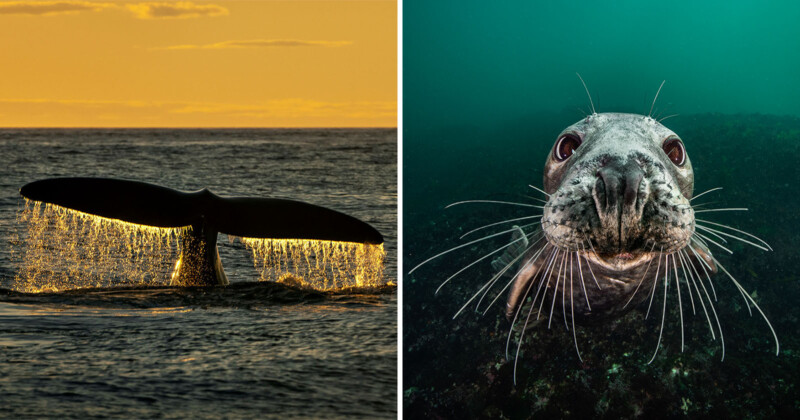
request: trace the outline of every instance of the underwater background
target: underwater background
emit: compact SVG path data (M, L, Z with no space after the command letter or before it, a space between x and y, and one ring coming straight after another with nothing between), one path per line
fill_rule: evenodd
M0 129L0 155L4 162L0 176L0 417L17 418L320 418L396 418L397 405L397 256L396 129ZM26 248L25 225L18 218L25 205L18 191L22 185L40 179L67 176L113 177L149 182L187 192L207 188L219 195L285 198L309 202L342 211L373 225L384 235L386 252L383 286L340 293L303 289L261 281L251 252L241 242L218 236L219 253L231 286L197 288L165 287L111 287L55 293L19 293L17 278Z
M406 418L611 418L700 416L758 418L770 417L795 418L800 414L800 343L798 339L800 239L800 168L800 75L800 6L792 2L721 1L699 2L428 2L408 0L403 5L403 339L403 405ZM458 236L487 223L532 214L518 207L477 204L443 208L460 200L481 199L537 203L529 197L541 197L527 185L541 187L544 162L559 132L591 112L589 100L576 72L585 80L597 111L648 114L660 82L667 80L651 113L681 137L694 166L696 194L718 186L724 189L704 196L716 207L747 207L747 212L714 213L709 219L753 233L772 245L772 253L729 241L733 256L717 249L713 252L765 311L781 342L777 357L771 332L757 312L750 317L741 295L722 273L714 277L718 299L715 303L725 337L725 360L721 361L720 340L710 338L704 315L684 309L686 348L681 352L678 307L668 306L661 349L652 364L647 364L656 346L661 316L645 318L646 303L614 321L577 327L577 340L584 362L578 361L571 334L561 323L544 323L528 328L513 383L514 354L504 354L509 325L504 316L505 295L483 316L471 306L455 320L453 316L495 273L487 259L459 275L433 295L446 278L509 240L510 235L471 245L430 262L408 275L409 270L426 259L464 242Z

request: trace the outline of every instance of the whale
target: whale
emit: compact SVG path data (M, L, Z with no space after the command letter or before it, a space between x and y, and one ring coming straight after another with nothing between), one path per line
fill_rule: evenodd
M171 281L172 285L197 286L228 285L229 281L223 269L216 244L219 233L249 238L290 239L346 242L376 245L384 243L382 234L369 224L354 217L326 207L289 199L246 197L226 197L215 194L206 188L191 193L145 182L111 178L66 177L38 180L20 187L20 195L26 199L54 205L100 217L141 225L163 228L189 227L180 238L180 257Z

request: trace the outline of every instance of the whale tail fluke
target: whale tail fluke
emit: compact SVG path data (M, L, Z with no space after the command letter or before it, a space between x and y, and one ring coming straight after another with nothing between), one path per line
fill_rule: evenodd
M94 215L142 225L170 228L203 224L214 231L242 237L282 239L301 239L379 244L383 243L383 236L370 225L358 219L331 209L298 201L282 199L234 197L220 197L206 189L195 192L184 192L144 182L103 178L54 178L32 182L19 189L22 196L31 200L48 203Z
M184 192L161 186L136 181L101 178L53 178L28 183L20 189L21 195L27 199L109 219L140 225L162 228L186 228L181 238L181 255L169 282L174 285L202 285L227 284L227 277L223 272L216 245L218 233L224 233L242 238L246 245L253 247L255 253L261 248L293 254L275 262L282 267L289 258L296 261L310 261L307 256L298 260L298 249L312 249L324 261L330 260L330 249L345 249L340 245L320 245L297 247L297 242L304 243L310 241L317 244L350 243L351 251L339 253L357 255L356 248L383 244L383 237L375 228L356 218L331 209L298 201L272 198L221 197L206 189L194 192ZM295 247L274 246L275 241L287 241ZM341 271L342 264L336 263L336 270ZM315 269L320 265L318 261L313 264ZM361 269L354 270L363 274Z

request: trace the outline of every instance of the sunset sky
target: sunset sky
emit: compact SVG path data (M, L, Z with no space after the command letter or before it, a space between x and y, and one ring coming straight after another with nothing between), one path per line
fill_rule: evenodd
M397 14L395 1L301 1L102 2L65 0L61 1L0 1L0 127L396 127Z

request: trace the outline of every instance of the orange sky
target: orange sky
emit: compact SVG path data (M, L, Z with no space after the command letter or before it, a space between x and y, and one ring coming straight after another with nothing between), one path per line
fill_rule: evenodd
M396 127L397 14L395 1L196 1L192 2L0 1L0 127Z

